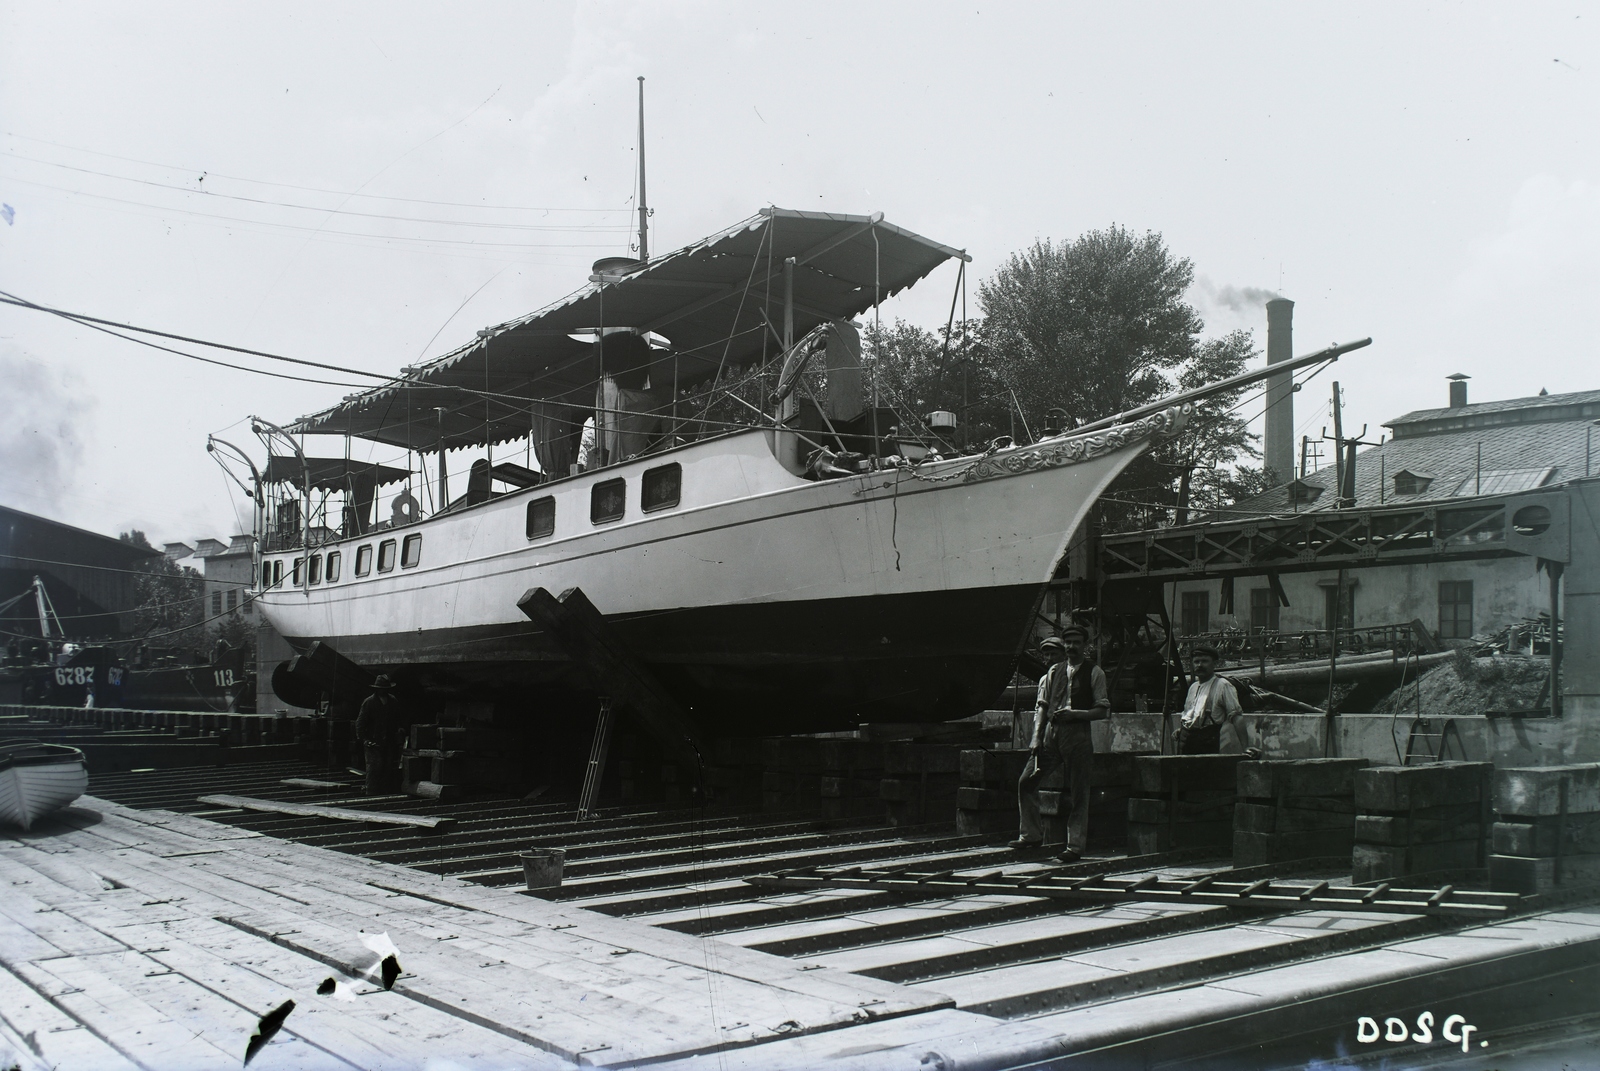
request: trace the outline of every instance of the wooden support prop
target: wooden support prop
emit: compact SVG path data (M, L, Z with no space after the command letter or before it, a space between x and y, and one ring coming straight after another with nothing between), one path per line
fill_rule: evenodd
M444 829L454 824L454 818L412 815L293 803L222 794L200 796L197 801L214 807L239 809L358 822L420 827L430 829Z
M579 588L569 589L558 598L543 588L530 589L518 602L518 608L534 623L557 639L571 657L589 672L596 686L610 694L616 704L626 707L664 745L666 761L696 771L697 781L700 765L696 734L685 712L647 667L621 643L614 630Z

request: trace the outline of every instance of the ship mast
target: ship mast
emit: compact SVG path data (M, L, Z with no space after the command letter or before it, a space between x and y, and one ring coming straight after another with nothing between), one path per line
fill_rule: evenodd
M648 213L646 191L644 108L644 76L638 76L639 88L638 151L638 190L639 198L638 207L639 217L638 258L642 263L649 260L647 235L648 225Z

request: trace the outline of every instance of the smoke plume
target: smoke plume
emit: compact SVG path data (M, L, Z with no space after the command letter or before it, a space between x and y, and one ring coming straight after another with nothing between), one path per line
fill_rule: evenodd
M0 444L0 502L28 512L61 513L63 493L74 484L83 449L82 429L93 404L70 375L26 354L12 344L0 344Z

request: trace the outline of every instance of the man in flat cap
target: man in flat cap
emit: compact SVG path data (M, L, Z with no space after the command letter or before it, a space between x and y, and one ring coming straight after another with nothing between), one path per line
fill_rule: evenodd
M1260 754L1251 745L1248 730L1240 716L1242 709L1235 687L1229 680L1215 674L1220 652L1208 645L1198 645L1190 652L1195 679L1190 685L1174 736L1175 752L1182 754L1241 753Z
M1073 624L1062 631L1060 637L1047 637L1039 648L1051 665L1039 682L1030 757L1018 785L1020 833L1010 847L1021 850L1044 845L1044 831L1040 813L1039 786L1045 776L1059 767L1065 770L1060 819L1065 827L1066 846L1057 858L1064 863L1078 860L1085 849L1093 756L1091 722L1107 717L1110 708L1106 673L1087 656L1087 631Z

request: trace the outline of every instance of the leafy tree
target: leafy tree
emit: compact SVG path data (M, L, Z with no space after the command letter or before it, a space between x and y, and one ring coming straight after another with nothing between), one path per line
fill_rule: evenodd
M1136 234L1114 225L1056 245L1047 239L1011 256L991 278L980 285L979 300L985 314L984 337L999 375L1024 403L1031 421L1053 407L1063 409L1073 423L1085 423L1154 400L1172 387L1166 372L1194 359L1203 322L1183 297L1194 277L1191 263L1168 252L1159 233Z
M167 646L197 646L203 642L204 582L202 575L192 568L178 566L164 555L149 559L139 567L139 575L135 581L137 604L134 611L136 636ZM142 531L135 529L118 535L121 541L143 549L154 550Z
M898 319L890 326L869 326L863 336L863 362L869 384L875 381L881 404L920 418L937 409L958 414L955 447L980 449L998 435L1014 434L1010 393L993 368L989 349L985 346L977 322L955 323L932 332Z

